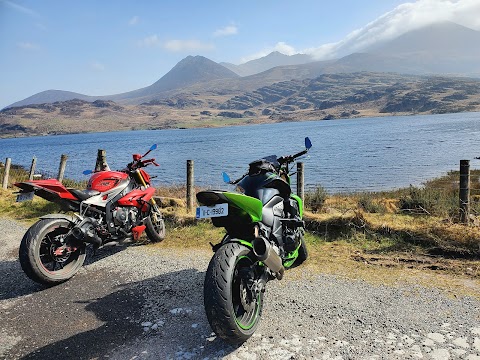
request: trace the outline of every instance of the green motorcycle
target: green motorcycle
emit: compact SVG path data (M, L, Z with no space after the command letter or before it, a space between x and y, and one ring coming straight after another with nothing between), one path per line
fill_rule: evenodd
M236 192L213 190L198 192L197 199L202 206L197 208L196 218L211 218L214 226L226 228L226 234L220 243L211 246L215 253L209 264L204 283L204 304L208 321L214 332L221 338L232 344L238 344L247 340L255 332L260 320L266 283L270 280L283 278L285 269L301 264L307 259L308 254L304 239L303 204L301 199L292 193L290 181L291 170L289 166L299 157L307 153L312 145L308 137L305 140L305 150L293 155L279 157L272 155L250 163L248 172L237 180L231 181L227 174L223 173L224 181L230 184L236 185Z

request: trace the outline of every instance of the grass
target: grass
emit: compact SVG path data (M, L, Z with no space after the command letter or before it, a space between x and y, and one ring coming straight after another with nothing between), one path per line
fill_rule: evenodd
M480 279L480 227L474 223L469 225L459 224L454 214L458 206L458 198L455 189L458 185L458 173L452 172L441 178L430 181L420 188L409 188L386 192L328 195L319 187L312 196L316 206L306 201L305 219L307 228L306 239L311 257L307 264L310 269L326 273L364 279L375 282L392 283L410 280L412 284L419 282L444 284L446 288L458 293L462 283L471 285L478 296L478 286ZM210 243L217 244L225 234L224 228L216 228L208 221L196 221L192 214L188 214L185 207L185 186L180 186L158 188L156 195L160 197L167 226L167 237L164 242L148 245L154 247L189 248L209 251ZM35 196L33 202L16 203L13 190L0 190L0 216L10 217L29 225L42 214L59 212L59 207ZM431 191L436 191L445 198L432 201ZM411 204L422 204L417 208L407 209L404 205L409 199ZM478 181L473 178L472 183L477 187ZM474 174L477 178L480 174L477 170Z

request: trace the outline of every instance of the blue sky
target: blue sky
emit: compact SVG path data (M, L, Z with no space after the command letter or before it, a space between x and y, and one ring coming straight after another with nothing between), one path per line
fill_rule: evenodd
M55 89L72 91L90 95L109 95L137 89L151 84L163 76L179 61L189 55L202 55L217 62L227 61L237 64L265 55L274 50L288 54L309 53L319 58L335 57L358 49L359 45L384 37L393 37L411 28L436 20L452 20L480 31L480 0L308 0L287 1L281 0L205 1L124 1L0 0L0 108L44 90Z

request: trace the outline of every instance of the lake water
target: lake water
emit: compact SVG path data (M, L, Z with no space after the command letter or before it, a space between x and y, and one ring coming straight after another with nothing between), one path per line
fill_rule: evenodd
M29 167L33 156L37 156L37 169L56 175L61 154L68 154L66 177L78 179L88 179L81 171L94 168L98 148L107 151L107 161L112 169L121 169L131 160L131 153L143 153L155 142L159 147L151 154L162 167L148 167L149 174L158 176L153 183L166 185L185 183L187 158L195 161L195 184L220 188L229 187L222 184L221 171L227 171L234 179L246 171L249 162L270 154L283 155L292 154L304 148L304 137L309 136L313 145L308 155L301 160L305 163L305 181L307 189L319 184L330 192L392 189L417 184L459 168L459 159L470 159L472 168L480 167L480 160L471 160L480 154L480 113L462 113L457 114L418 116L370 118L343 120L297 122L217 128L115 132L35 137L11 139L0 139L0 159L11 157L13 163Z

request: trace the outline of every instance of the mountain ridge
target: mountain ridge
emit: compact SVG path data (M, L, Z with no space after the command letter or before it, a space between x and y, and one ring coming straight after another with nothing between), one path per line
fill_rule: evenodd
M235 95L278 82L291 80L313 78L328 73L348 73L362 71L373 71L394 72L408 74L444 74L480 77L480 32L451 22L441 22L413 30L387 42L368 48L366 52L353 53L338 59L323 61L312 61L304 63L308 55L300 54L289 56L275 51L266 56L240 65L226 64L222 65L202 56L188 56L175 65L169 72L147 87L123 93L103 96L92 96L60 90L49 90L41 92L7 106L7 108L30 104L49 103L76 98L88 101L101 100L111 100L126 104L141 104L191 92L212 92L216 94ZM265 70L242 77L224 65L238 70L242 65L250 72L254 68L258 71L265 67L274 66ZM479 46L460 44L463 37ZM447 43L451 50L441 48ZM443 51L445 56L440 56L439 51Z

